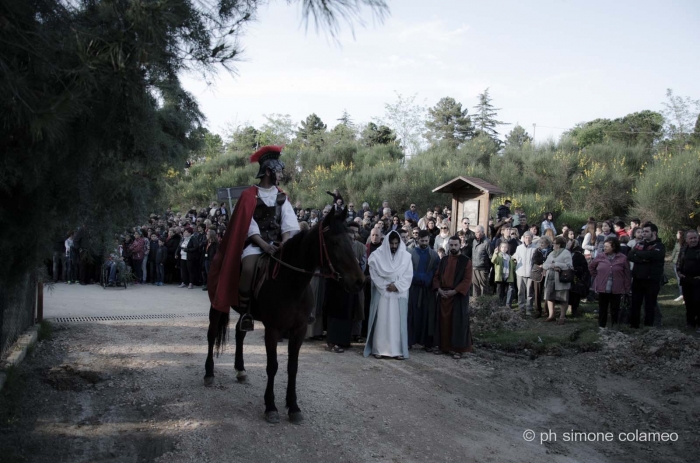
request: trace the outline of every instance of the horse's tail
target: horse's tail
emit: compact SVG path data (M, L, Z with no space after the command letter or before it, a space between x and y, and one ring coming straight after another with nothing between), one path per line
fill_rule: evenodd
M228 328L230 317L229 313L219 312L219 322L216 327L215 336L215 350L217 358L223 350L225 350L226 345L228 336Z

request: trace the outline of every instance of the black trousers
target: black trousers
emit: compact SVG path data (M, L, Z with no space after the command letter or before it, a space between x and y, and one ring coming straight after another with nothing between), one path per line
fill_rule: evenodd
M147 280L148 282L153 283L157 282L157 264L155 263L155 259L152 259L149 257L147 268Z
M700 326L700 280L696 279L683 279L681 283L686 311L686 317L687 325L696 328Z
M198 259L190 259L188 255L187 265L186 263L189 279L189 283L197 286L201 285L201 274L200 263Z
M187 285L191 284L190 275L188 269L188 262L190 261L184 261L180 260L181 283Z
M545 280L544 278L539 282L532 282L536 287L536 292L535 305L536 311L538 314L542 312L542 304L544 300L544 290L545 292L544 284Z
M639 328L640 324L641 308L643 302L644 305L644 326L653 326L658 295L660 288L660 282L653 279L633 279L632 286L632 297L630 311L630 324L632 328Z
M621 303L621 294L603 293L598 293L599 316L598 321L600 327L605 327L607 322L608 314L608 309L610 310L611 318L611 324L614 325L618 323L620 305Z
M571 307L571 315L573 316L577 316L578 309L580 305L581 297L582 299L581 294L578 293L571 290L570 289L568 299L568 303Z

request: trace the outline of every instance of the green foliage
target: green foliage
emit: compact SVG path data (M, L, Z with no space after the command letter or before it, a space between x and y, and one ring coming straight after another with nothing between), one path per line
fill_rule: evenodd
M39 326L38 331L38 340L40 341L50 339L52 335L52 327L51 323L46 320L42 320Z
M632 113L620 118L612 120L608 119L599 119L579 124L565 135L571 137L576 145L583 148L596 144L611 142L618 142L630 146L636 146L640 145L647 149L651 148L660 140L663 133L664 118L660 113L646 110L640 112Z
M267 122L261 126L260 131L262 132L261 139L261 146L270 145L285 145L291 142L294 131L294 125L289 114L282 115L282 114L275 113L268 115L263 115Z
M364 146L371 147L377 145L382 145L397 144L397 139L395 133L390 128L385 125L378 126L374 123L370 121L363 130L361 136L361 142Z
M297 131L297 140L304 146L309 146L319 152L324 143L324 135L325 137L327 126L315 113L310 115L303 121Z
M637 183L633 193L634 204L633 213L653 222L658 225L665 242L672 242L676 230L697 227L700 223L700 155L700 148L690 151L685 151L678 154L659 154L655 156L654 163L644 169L644 173Z
M667 140L673 149L678 152L682 150L690 141L692 136L693 126L700 114L700 100L694 100L689 97L683 97L675 95L670 87L666 92L667 101L663 103L665 108L663 112L666 124L665 128Z
M694 128L693 134L691 137L691 142L694 147L700 147L700 114L698 114Z
M206 71L216 62L231 62L237 52L225 34L213 45L211 16L204 16L194 2L170 0L159 2L73 2L71 8L56 0L18 1L2 2L0 15L6 19L0 31L0 64L4 70L0 75L0 150L3 154L0 163L0 225L5 231L1 246L6 265L0 271L0 281L36 267L54 238L83 222L92 230L90 247L96 254L109 235L120 226L136 223L154 207L169 165L183 166L186 156L202 142L198 128L203 118L193 98L179 85L178 72L188 69ZM249 11L226 8L222 11L224 24L243 23Z
M500 125L506 124L505 123L497 120L497 113L501 108L495 108L491 103L492 99L489 95L489 89L487 88L483 93L478 95L479 102L474 108L476 111L473 118L475 132L486 135L491 138L496 142L500 144L500 140L498 138L499 132L495 129Z
M433 107L428 109L428 119L425 123L427 130L425 136L433 146L440 144L444 144L449 147L455 148L465 141L473 136L474 131L467 109L462 109L462 105L453 98L449 97L444 97Z
M532 138L523 127L518 124L516 124L510 132L506 136L505 143L506 147L513 149L522 149L526 143L530 143L534 140Z

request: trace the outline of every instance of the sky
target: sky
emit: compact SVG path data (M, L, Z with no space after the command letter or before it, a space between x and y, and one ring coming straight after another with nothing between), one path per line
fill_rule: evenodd
M536 0L524 1L422 0L388 0L390 15L380 24L367 9L361 14L366 26L355 26L354 35L344 23L337 41L311 27L304 28L299 2L274 1L259 8L256 22L247 24L239 42L244 50L241 61L236 64L236 76L220 70L210 85L194 74L182 75L183 86L197 98L211 131L223 134L227 126L264 124L266 114L289 114L296 124L314 112L332 129L345 109L355 123L365 123L384 116L385 104L396 102L396 92L404 96L416 95L416 102L433 107L441 97L453 97L472 113L479 94L488 89L500 121L521 125L540 142L559 138L562 132L578 123L598 118L614 118L645 109L662 111L667 87L677 95L700 98L700 1ZM504 135L512 125L498 129Z

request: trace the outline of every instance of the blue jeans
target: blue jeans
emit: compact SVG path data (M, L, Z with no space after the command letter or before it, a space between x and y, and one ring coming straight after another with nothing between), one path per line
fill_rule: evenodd
M125 266L124 262L108 261L106 264L109 269L109 275L108 282L111 284L115 283L116 277L116 273L117 269L123 273L125 270Z
M156 274L157 272L156 281L158 283L163 283L164 279L165 265L162 263L158 264L155 264L156 268Z

